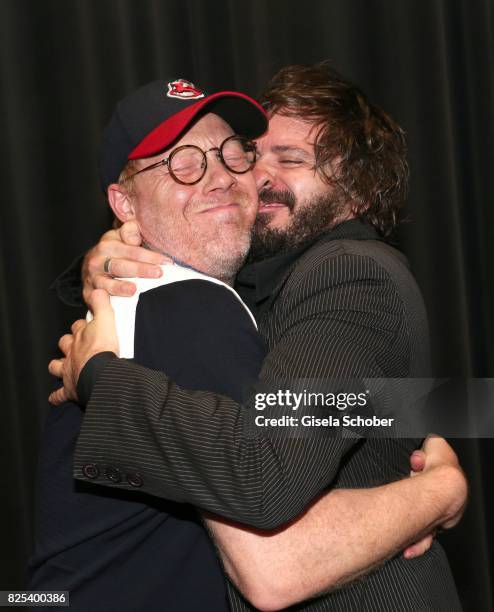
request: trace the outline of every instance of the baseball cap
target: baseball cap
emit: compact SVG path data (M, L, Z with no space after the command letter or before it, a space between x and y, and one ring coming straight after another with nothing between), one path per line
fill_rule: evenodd
M100 182L105 193L110 183L116 182L128 160L148 157L155 155L178 139L200 112L205 110L217 114L231 126L235 133L250 138L256 138L266 131L268 122L267 115L263 109L254 99L243 93L232 91L222 91L209 94L189 81L180 78L168 81L162 80L152 82L138 89L118 103L114 112L104 131L99 160Z

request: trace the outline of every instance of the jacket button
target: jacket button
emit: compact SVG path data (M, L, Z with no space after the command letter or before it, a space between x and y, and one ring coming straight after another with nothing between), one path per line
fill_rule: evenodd
M111 467L110 467L106 469L105 473L108 480L115 483L120 483L122 479L122 475L119 469Z
M143 479L140 474L136 473L128 473L127 476L127 482L132 486L137 488L142 486L143 484Z
M100 471L97 465L95 464L85 464L82 468L83 475L90 479L96 479L100 475Z

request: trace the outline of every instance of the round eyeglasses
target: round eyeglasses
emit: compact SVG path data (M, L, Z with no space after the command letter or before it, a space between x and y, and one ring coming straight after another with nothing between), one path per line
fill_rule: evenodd
M236 174L242 174L247 172L254 166L256 159L256 147L253 142L241 136L234 135L225 139L219 146L205 151L194 145L184 145L173 149L167 158L144 168L126 178L123 182L127 181L141 173L162 166L167 166L170 175L177 183L185 185L193 185L199 182L205 174L207 169L207 153L214 151L218 158L229 171Z

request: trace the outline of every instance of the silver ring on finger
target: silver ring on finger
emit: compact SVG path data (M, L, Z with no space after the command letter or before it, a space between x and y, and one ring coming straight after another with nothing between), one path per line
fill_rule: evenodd
M111 257L107 257L105 260L103 267L103 269L105 273L113 278L113 276L111 272L111 263L112 259Z

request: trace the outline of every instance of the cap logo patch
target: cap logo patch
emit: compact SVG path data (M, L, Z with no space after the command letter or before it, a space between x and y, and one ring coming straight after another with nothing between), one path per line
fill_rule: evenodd
M167 96L172 98L185 99L196 99L204 97L204 93L199 89L191 82L184 79L178 79L168 83L168 89Z

